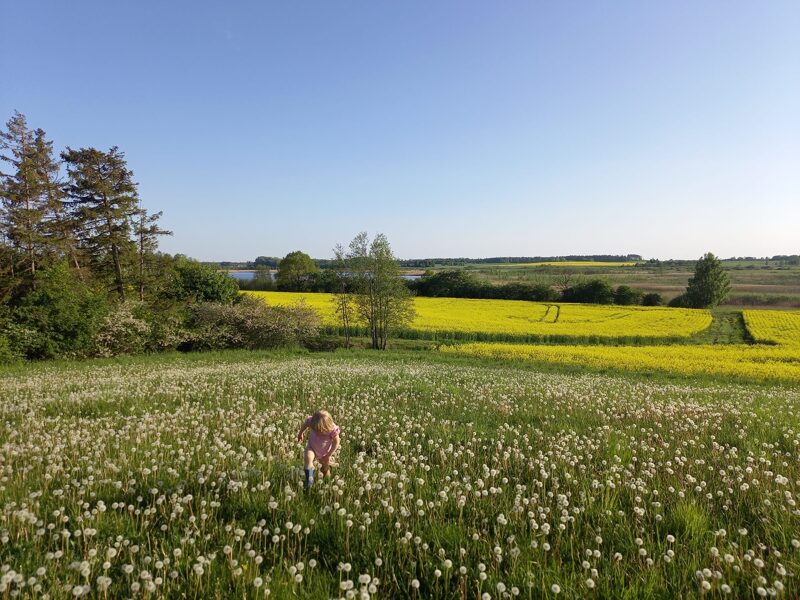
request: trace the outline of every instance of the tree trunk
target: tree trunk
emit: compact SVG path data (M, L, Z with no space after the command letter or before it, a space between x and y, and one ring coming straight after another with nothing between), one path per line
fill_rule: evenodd
M144 300L144 222L144 218L141 214L140 219L139 260L139 299L142 303Z
M125 299L123 279L118 245L112 243L112 259L114 264L115 280L115 286L121 300Z

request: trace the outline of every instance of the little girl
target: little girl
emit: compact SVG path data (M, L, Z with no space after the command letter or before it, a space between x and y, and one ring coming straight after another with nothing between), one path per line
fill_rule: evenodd
M340 442L340 429L334 422L329 412L320 409L304 421L297 435L297 441L302 442L305 429L311 429L304 453L305 488L309 488L313 484L314 474L314 459L318 460L321 466L320 470L323 477L328 475L330 471L330 460L334 452L338 449Z

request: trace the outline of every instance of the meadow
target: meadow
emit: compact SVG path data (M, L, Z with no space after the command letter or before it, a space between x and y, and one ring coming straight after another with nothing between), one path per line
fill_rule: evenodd
M525 301L415 297L414 304L417 315L407 331L399 333L401 337L443 340L475 340L569 342L589 341L596 343L625 341L635 343L657 340L666 341L689 337L709 327L712 321L711 313L705 310L673 309L658 307L629 307L560 303L538 303ZM339 321L334 309L334 297L329 294L315 293L311 294L284 292L246 292L271 304L288 305L302 302L319 313L325 325L334 331L338 329Z
M541 262L519 263L504 263L480 265L484 268L514 268L537 267L545 266L550 267L566 267L589 268L602 268L631 267L636 266L637 262L617 262L609 261L605 262L593 261L557 261L553 262Z
M659 293L667 301L683 292L693 272L694 261L668 261L660 263L641 262L629 265L618 263L589 263L580 261L568 262L551 263L495 264L471 264L460 267L484 281L496 284L521 283L560 285L567 276L573 280L599 278L606 280L613 286L627 285L646 293L651 292ZM724 260L722 264L731 281L731 291L725 306L800 308L800 266L782 261L738 261ZM460 268L448 267L433 267L433 271Z
M397 598L796 597L800 591L800 513L795 495L800 485L800 388L790 384L733 383L729 381L541 372L527 366L431 353L378 353L270 354L240 351L215 354L174 355L74 363L31 364L5 369L0 377L0 498L0 593L1 597ZM333 476L304 493L296 431L303 418L319 406L329 409L342 429L343 444Z

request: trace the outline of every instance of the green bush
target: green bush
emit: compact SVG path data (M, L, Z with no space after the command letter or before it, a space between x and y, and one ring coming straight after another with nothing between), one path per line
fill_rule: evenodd
M12 364L20 360L21 357L14 351L8 338L5 334L0 334L0 365Z
M647 293L642 297L641 304L644 306L662 306L664 303L661 294L653 292Z
M614 303L618 305L639 305L642 301L643 295L641 291L626 285L619 285L615 291L614 296Z
M680 308L688 308L689 306L687 299L685 294L681 294L669 300L668 305L669 307Z
M16 353L30 359L85 357L93 354L95 338L101 322L109 308L105 293L93 289L79 280L65 264L60 263L36 275L36 289L24 296L12 314L11 320L7 327L7 334L12 350Z
M311 342L319 335L319 318L315 311L302 305L289 307L269 306L258 300L246 297L236 304L198 303L189 308L190 315L188 325L188 339L181 349L194 350L207 350L231 348L265 349L300 345Z
M186 326L186 311L184 306L176 306L169 308L161 308L156 312L149 312L143 317L148 321L150 328L150 336L145 349L149 352L157 352L172 351L180 348L187 343L189 336Z
M597 279L576 284L563 290L561 300L565 302L601 304L609 304L613 303L615 294L611 286L605 281Z
M217 269L186 258L178 258L173 266L168 278L160 293L163 298L180 302L187 301L221 303L233 303L239 297L239 289L235 280L226 273L218 271Z

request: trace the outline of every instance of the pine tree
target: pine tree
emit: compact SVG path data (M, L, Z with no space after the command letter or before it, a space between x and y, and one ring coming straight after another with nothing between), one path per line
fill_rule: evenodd
M44 131L39 129L34 132L29 130L25 116L16 111L7 123L5 131L0 131L0 159L10 166L9 172L0 172L0 193L3 205L3 236L17 253L21 262L19 270L11 265L12 274L20 278L31 287L35 287L35 276L43 256L47 254L49 243L46 224L48 214L52 212L53 203L59 201L50 182L59 169L52 157L52 144L46 140Z
M83 148L76 150L69 148L61 155L67 166L68 181L65 191L70 212L78 226L77 237L82 249L88 254L94 271L111 282L111 287L121 299L125 299L125 263L133 258L136 252L136 244L131 238L133 222L139 212L137 186L133 179L133 173L128 168L122 152L116 146L105 152L92 148Z

